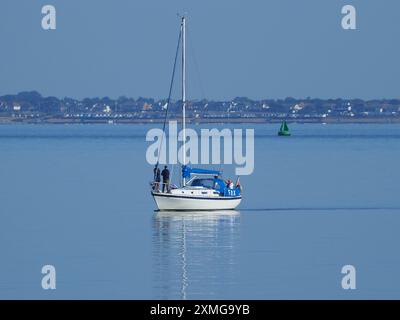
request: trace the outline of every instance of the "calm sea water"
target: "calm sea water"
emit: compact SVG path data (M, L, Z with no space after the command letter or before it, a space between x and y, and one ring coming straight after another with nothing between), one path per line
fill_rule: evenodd
M227 126L233 128L255 128L255 170L253 175L240 178L244 188L244 199L238 211L226 213L179 214L157 213L148 188L153 169L145 160L146 143L144 137L150 125L1 125L0 133L0 298L62 299L67 298L155 299L236 298L274 299L343 298L400 298L400 199L399 195L400 125L290 125L294 136L285 138L275 136L279 125L249 125ZM41 286L41 267L47 264L55 265L57 275L57 289L44 291ZM341 268L349 264L356 266L356 290L343 290ZM233 173L233 166L225 168L228 175Z

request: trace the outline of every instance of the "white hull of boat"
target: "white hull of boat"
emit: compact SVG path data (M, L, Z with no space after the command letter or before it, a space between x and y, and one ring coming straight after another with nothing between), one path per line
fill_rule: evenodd
M241 201L241 197L202 197L180 196L168 194L156 193L152 193L153 197L159 210L183 211L204 210L210 211L213 210L233 210L239 205Z

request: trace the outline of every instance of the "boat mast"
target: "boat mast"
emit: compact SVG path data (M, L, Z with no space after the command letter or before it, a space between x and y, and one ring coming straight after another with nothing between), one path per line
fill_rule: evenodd
M182 165L185 166L186 164L186 152L185 148L186 136L186 123L185 119L186 99L186 23L185 16L183 16L182 19L181 27L182 35L182 134L183 138L182 155ZM186 184L186 180L183 176L182 179L182 186L184 187Z

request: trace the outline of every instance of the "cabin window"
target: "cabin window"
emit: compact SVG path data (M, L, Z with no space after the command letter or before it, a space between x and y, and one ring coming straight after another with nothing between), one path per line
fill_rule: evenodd
M197 178L192 181L191 186L204 187L209 188L213 188L214 186L214 180L212 179L205 179Z

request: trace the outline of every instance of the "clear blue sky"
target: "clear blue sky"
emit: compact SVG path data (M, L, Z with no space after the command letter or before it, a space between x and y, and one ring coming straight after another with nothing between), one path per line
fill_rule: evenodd
M229 99L239 96L247 96L255 99L293 97L400 98L400 0L327 0L115 0L45 0L0 0L0 94L14 93L24 90L37 90L45 95L81 97L108 96L115 98L122 95L133 97L143 96L159 98L167 95L179 25L176 12L188 12L189 62L189 97L194 98ZM44 31L41 27L41 7L46 4L53 4L57 10L57 31ZM357 10L357 31L346 31L341 28L341 9L344 4L353 4Z

